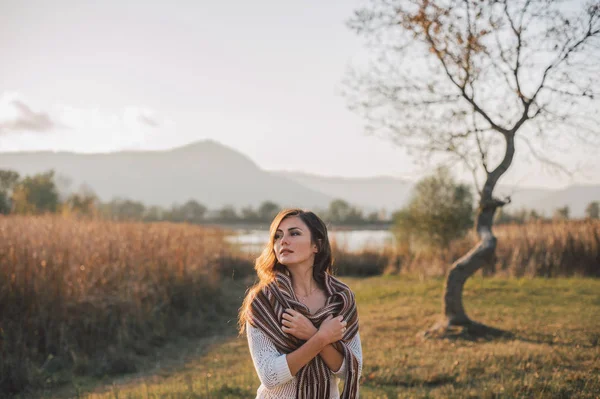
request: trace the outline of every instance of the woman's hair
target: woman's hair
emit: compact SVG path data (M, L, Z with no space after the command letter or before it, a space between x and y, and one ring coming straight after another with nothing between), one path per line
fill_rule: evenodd
M313 277L321 288L324 286L325 273L332 274L332 266L333 262L331 248L325 223L313 212L299 209L284 209L277 214L270 225L269 234L269 240L261 254L255 261L255 269L257 273L259 281L248 290L239 312L238 323L239 331L240 335L243 334L252 303L257 293L274 280L277 272L281 272L289 274L287 267L279 263L276 256L274 248L275 236L278 228L281 222L288 217L297 216L308 226L311 236L311 242L317 245L318 251L315 255L313 271Z

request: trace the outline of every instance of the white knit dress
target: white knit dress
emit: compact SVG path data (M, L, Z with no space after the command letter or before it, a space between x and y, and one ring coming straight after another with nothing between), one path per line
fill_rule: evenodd
M259 329L254 327L246 322L246 328L249 348L254 365L260 380L261 384L257 391L256 399L294 399L296 392L296 386L297 378L291 375L287 362L285 354L280 353L271 340ZM344 359L341 366L337 372L331 372L329 376L331 382L330 399L338 399L340 398L338 383L345 377L346 371L346 365ZM348 347L357 358L359 365L359 379L362 372L362 351L359 333L357 332L353 339L348 343Z

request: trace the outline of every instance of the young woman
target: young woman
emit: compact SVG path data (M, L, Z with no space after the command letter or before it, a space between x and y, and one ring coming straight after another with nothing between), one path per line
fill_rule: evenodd
M312 212L294 209L280 211L270 226L270 240L254 265L260 281L249 290L239 313L240 335L246 330L251 356L261 384L257 391L257 398L340 399L338 383L343 378L344 386L341 399L359 398L359 380L362 370L362 351L359 333L358 316L354 295L348 286L332 275L332 255L326 227L322 220Z

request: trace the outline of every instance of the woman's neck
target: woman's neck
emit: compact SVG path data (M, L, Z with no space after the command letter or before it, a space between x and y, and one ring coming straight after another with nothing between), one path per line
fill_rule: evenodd
M317 287L317 283L313 276L312 267L308 268L299 270L299 268L289 269L292 276L292 286L296 294L304 296L310 295Z

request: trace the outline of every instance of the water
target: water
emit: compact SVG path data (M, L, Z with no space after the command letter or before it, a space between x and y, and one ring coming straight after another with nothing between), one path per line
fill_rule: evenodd
M342 249L352 252L358 252L365 249L379 251L386 247L394 246L394 236L387 230L335 230L329 232L330 240ZM252 253L259 253L265 246L269 239L269 233L265 230L237 230L236 234L227 237L228 242L239 245L242 250Z

